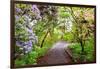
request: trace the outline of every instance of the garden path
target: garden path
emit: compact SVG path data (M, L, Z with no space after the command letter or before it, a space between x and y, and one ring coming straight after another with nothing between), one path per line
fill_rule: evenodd
M67 52L66 54L65 48L67 48L69 44L70 43L68 43L64 41L58 41L58 42L54 44L50 50L48 50L47 54L38 60L38 65L46 65L59 64L67 64L72 62L71 58L69 56Z

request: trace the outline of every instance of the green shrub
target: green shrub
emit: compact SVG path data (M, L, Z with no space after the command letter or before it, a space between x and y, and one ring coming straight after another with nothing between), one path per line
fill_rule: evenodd
M89 39L91 40L86 41L86 43L84 47L84 53L81 53L81 47L79 43L75 43L69 46L70 50L71 49L73 57L73 59L81 62L90 62L94 61L94 54L93 56L94 52L94 43L93 39Z

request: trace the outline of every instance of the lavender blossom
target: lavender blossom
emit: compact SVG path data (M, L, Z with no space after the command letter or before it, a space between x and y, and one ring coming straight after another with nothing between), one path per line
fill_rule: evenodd
M18 13L22 11L20 8L16 8L16 12Z
M32 10L35 15L34 17L36 17L36 18L35 20L33 20L29 17L32 15L25 13L25 14L21 16L18 14L15 15L15 21L16 19L15 26L15 34L16 42L16 46L20 47L20 49L24 51L26 53L30 52L30 50L31 52L34 45L35 44L38 42L38 38L34 32L33 31L33 27L37 22L38 21L36 19L38 19L40 19L41 18L40 13L40 11L36 5L32 5ZM19 13L23 11L19 8L16 8L16 12ZM19 20L20 18L20 22Z
M20 17L16 15L15 16L15 20L18 21L19 21Z
M33 5L32 7L32 11L35 13L36 19L41 19L42 17L40 15L40 11L36 5Z
M22 51L23 49L25 53L27 50L27 53L31 51L32 49L33 44L31 40L26 42L20 41L16 41L16 45L22 48Z
M34 33L32 29L32 28L27 27L26 25L25 27L22 27L22 30L24 28L24 31L28 32L28 35L26 35L26 32L25 35L24 34L23 32L20 32L23 33L22 35L19 35L19 37L18 37L20 39L20 38L23 38L23 36L25 36L26 35L26 37L28 37L28 39L29 41L27 41L26 42L21 40L18 40L16 41L16 45L20 47L23 48L24 52L27 53L30 52L32 50L32 46L36 43L38 42L38 39ZM20 27L16 27L21 29ZM28 23L27 25L29 25ZM20 25L20 24L19 24ZM22 36L22 37L21 37Z
M16 41L16 45L20 47L22 47L26 45L26 43L22 41Z

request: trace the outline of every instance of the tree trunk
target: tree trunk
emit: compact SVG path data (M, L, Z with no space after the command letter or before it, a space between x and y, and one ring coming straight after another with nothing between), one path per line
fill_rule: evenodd
M42 48L45 40L49 32L49 29L48 29L41 43L40 47Z
M84 45L82 41L80 41L81 47L81 51L83 54L84 50Z

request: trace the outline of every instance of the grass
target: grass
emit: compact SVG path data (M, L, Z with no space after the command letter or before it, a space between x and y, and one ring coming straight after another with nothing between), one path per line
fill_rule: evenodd
M45 46L41 48L37 46L35 46L33 50L32 52L31 50L31 52L27 54L22 56L15 60L15 65L20 66L28 64L35 64L33 65L37 64L37 59L42 56L44 56L50 47Z

